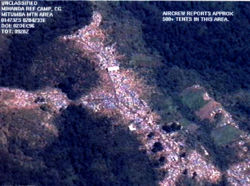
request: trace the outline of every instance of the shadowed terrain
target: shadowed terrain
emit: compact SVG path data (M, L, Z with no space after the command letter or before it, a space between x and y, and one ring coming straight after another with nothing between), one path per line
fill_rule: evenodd
M92 15L92 9L89 2L39 2L39 6L61 6L63 11L55 13L54 17L47 19L46 23L38 24L37 23L36 28L30 30L30 35L14 35L8 38L8 52L1 54L0 52L0 86L18 88L29 90L36 90L48 86L57 87L67 94L69 98L74 99L78 97L90 87L89 83L93 83L97 80L97 75L93 72L93 68L87 59L80 59L72 49L67 49L66 46L56 40L59 36L66 35L90 23L90 19ZM90 80L94 80L86 84L86 81L82 83L82 80L87 78L81 78L79 74L88 74ZM53 63L59 68L55 70L55 66L46 64L48 63ZM35 59L38 54L41 54L39 60ZM35 71L33 70L34 66L39 70ZM78 87L85 87L84 91ZM70 69L68 68L71 63ZM90 75L91 71L93 75Z
M1 165L0 184L24 184L47 185L139 185L155 185L157 180L156 174L148 158L145 153L138 151L139 143L131 133L126 129L119 127L112 127L110 119L105 117L96 115L82 107L76 106L70 106L55 119L55 123L59 130L59 137L44 149L33 150L29 145L33 141L22 140L13 138L8 140L10 148L8 152L2 152L0 157ZM18 156L19 151L30 157L31 160L25 162L24 166L20 165L21 161ZM10 158L14 153L16 158ZM37 164L33 163L37 160Z

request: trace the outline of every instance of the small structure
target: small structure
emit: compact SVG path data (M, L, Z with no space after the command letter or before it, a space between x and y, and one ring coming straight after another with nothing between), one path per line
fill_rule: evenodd
M108 67L108 72L118 71L119 70L119 66L111 66L113 67Z

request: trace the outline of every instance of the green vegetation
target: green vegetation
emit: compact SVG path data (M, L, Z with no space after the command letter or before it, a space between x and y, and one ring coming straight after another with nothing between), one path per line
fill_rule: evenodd
M163 65L160 61L160 57L159 59L151 57L152 56L148 56L143 54L135 54L131 57L130 64L131 66L136 67L154 68L161 67L159 66Z
M164 110L164 112L171 113L175 113L177 111L176 104L175 106L171 97L167 97L163 95L160 95L154 94L151 100L153 105L154 104L158 106L155 106L157 110Z
M186 127L190 125L190 124L194 124L192 122L185 118L183 118L179 120L179 123L184 127Z
M201 108L206 104L209 102L207 100L206 102L203 98L204 90L191 91L187 90L189 91L185 91L181 97L181 100L183 104L193 111L195 111Z
M232 126L228 125L222 127L214 129L211 134L212 139L214 140L215 144L221 146L226 145L230 143L239 138L241 132L240 131L240 130Z
M150 100L151 102L150 101L151 108L152 108L160 115L162 120L167 123L173 121L177 120L181 117L180 114L179 112L178 114L178 107L175 103L174 101L170 96L157 94L153 94Z

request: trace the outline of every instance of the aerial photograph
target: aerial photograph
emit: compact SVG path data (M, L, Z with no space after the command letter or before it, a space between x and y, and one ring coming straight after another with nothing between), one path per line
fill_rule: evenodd
M49 0L0 0L0 10L0 144L0 186L250 186L250 7L250 2L236 1L143 1Z

